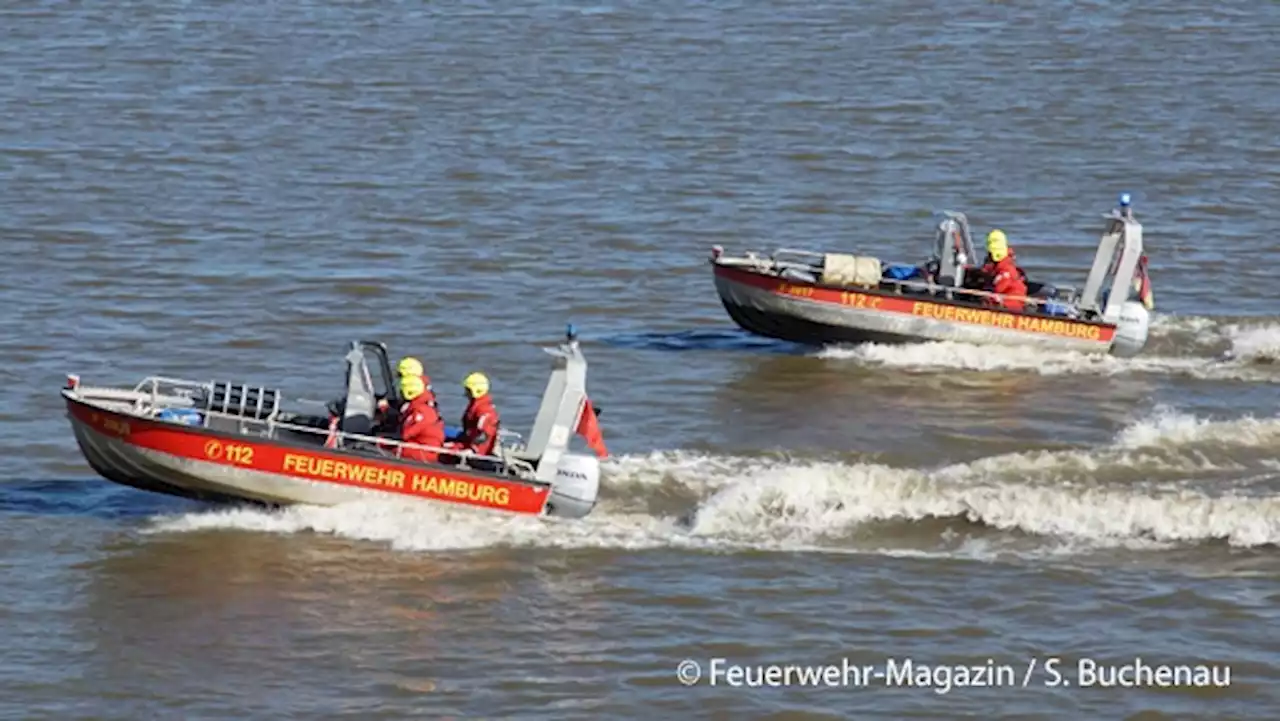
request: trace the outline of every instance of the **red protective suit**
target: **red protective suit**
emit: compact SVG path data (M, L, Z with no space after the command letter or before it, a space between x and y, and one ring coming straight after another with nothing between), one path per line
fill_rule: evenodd
M1017 266L1014 253L1011 249L1007 256L999 262L993 262L989 258L980 271L986 279L984 290L1009 297L997 301L999 305L1014 311L1022 311L1025 306L1025 301L1016 298L1026 297L1027 287L1021 271Z
M491 455L497 442L500 418L490 396L487 394L479 398L470 400L462 418L462 432L458 439L451 447L463 450L469 450L476 454Z
M439 448L443 446L445 441L444 421L436 409L434 395L427 391L404 405L401 410L401 430L400 437L402 441ZM411 459L430 462L438 462L438 452L415 448L403 448L402 457Z

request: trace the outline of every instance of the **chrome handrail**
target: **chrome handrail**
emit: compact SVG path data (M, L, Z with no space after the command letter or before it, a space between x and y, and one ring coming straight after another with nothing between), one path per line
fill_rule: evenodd
M208 390L212 385L208 382L201 382L184 379L173 378L164 376L147 376L138 383L133 389L138 392L143 392L145 387L149 387L152 393L157 393L160 383L169 384L179 390L186 389L193 392L197 390Z

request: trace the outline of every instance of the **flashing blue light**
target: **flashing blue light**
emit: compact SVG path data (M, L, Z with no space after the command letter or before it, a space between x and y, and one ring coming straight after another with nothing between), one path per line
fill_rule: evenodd
M569 340L575 339L577 334L574 324L568 323L566 331L566 335Z
M1119 197L1119 203L1121 207L1129 207L1131 202L1131 198L1129 193L1122 193Z

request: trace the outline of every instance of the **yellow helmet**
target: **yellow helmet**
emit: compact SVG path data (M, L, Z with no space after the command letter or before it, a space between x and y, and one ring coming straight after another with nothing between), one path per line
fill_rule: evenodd
M424 393L426 389L425 383L420 375L406 375L401 377L399 386L401 393L405 400L413 400Z
M421 362L415 358L411 357L403 357L400 361L397 367L397 371L401 377L410 376L420 376L424 374L424 368Z
M988 234L986 242L987 251L991 258L996 262L1002 261L1008 254L1008 245L1007 238L1004 232L998 229L994 229Z
M464 379L462 384L471 398L478 398L483 396L488 393L490 385L487 377L482 372L473 372Z

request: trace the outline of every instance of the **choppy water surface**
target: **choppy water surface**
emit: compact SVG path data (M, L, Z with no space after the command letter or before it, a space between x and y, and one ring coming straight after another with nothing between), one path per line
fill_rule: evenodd
M6 254L0 346L0 564L0 713L17 718L767 717L772 718L1275 718L1278 628L1280 314L1276 306L1280 5L1262 2L1121 4L1048 2L748 3L359 3L71 4L29 0L0 8L0 237ZM123 384L148 373L245 379L324 399L336 393L345 341L373 336L426 359L451 415L462 411L457 379L476 367L488 371L509 425L528 425L547 369L541 351L571 320L581 328L610 451L601 507L581 523L499 519L444 508L369 505L281 512L221 511L107 486L82 463L57 400L63 372ZM709 246L856 248L891 260L924 258L936 209L966 210L978 230L1005 228L1032 274L1080 282L1105 213L1120 190L1132 192L1146 227L1159 313L1149 353L1135 361L946 345L800 349L738 334L717 303L705 259ZM1050 656L1099 661L1230 665L1229 689L1046 688L1039 672L1025 689L741 688L679 685L677 663L721 657L743 664L874 663L889 656L927 664L1008 663L1019 671Z

